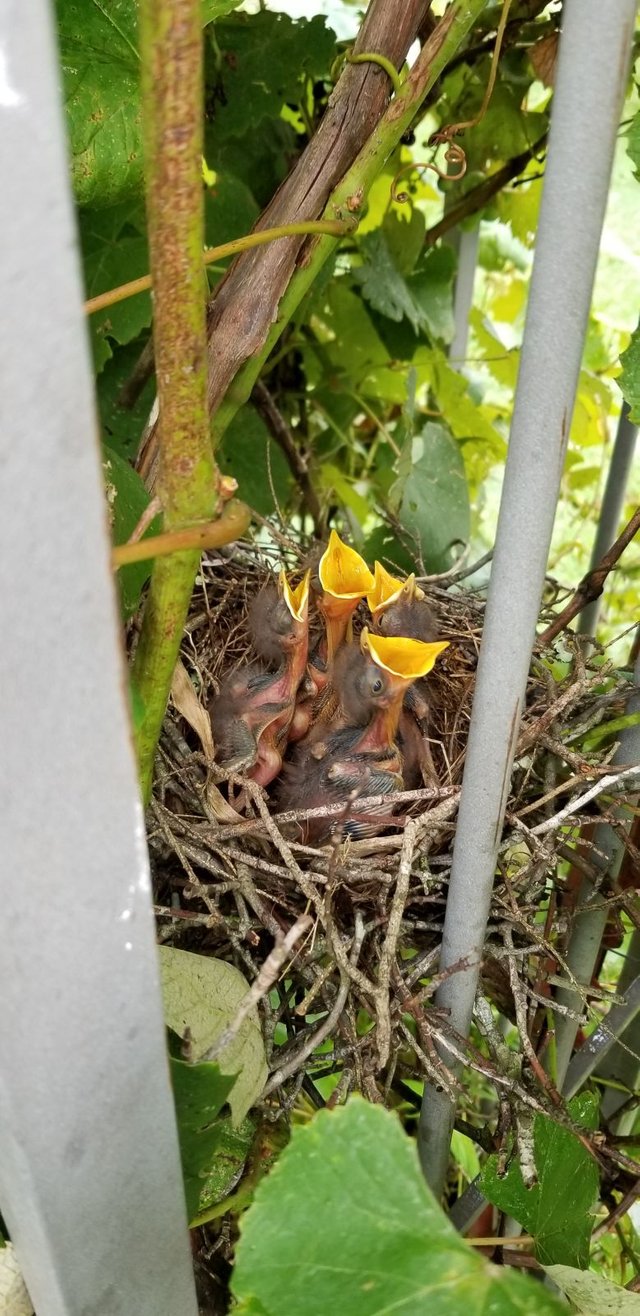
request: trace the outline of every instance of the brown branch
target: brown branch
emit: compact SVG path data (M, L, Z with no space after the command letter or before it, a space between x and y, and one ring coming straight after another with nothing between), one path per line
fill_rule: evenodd
M599 597L603 592L606 579L640 528L640 505L618 538L601 560L599 564L586 574L578 586L572 598L562 611L538 638L537 646L546 646L581 612L586 605Z
M460 223L485 207L493 197L509 183L523 172L529 162L544 149L547 139L546 131L532 146L512 159L478 185L470 190L454 205L448 210L442 219L428 229L425 236L425 241L428 246L432 246L445 234Z
M286 421L279 409L272 395L262 380L258 380L252 389L251 399L256 409L264 421L272 437L283 453L295 480L299 486L307 509L313 521L316 535L322 537L326 528L326 519L323 515L318 497L310 477L306 459L296 442Z
M346 64L320 125L292 171L261 216L256 226L257 230L291 221L313 220L321 217L331 194L359 154L385 110L392 88L386 73L374 64ZM245 253L237 259L219 284L210 303L208 321L209 355L209 407L215 412L244 361L257 354L265 342L306 239L297 236ZM397 66L402 64L429 7L430 0L406 0L399 6L396 0L372 0L354 46L354 54L376 51L383 54ZM154 425L143 444L137 465L150 488L153 484L157 451Z

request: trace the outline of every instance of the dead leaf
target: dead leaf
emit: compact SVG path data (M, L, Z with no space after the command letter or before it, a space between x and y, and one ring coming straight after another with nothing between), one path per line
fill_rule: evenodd
M223 961L160 945L159 950L165 1019L168 1026L182 1038L189 1029L193 1059L198 1060L213 1044L234 1020L239 1006L250 987L238 969ZM255 1006L243 1021L236 1036L216 1059L222 1074L238 1076L228 1098L234 1126L238 1126L263 1090L268 1071L258 1012Z
M559 39L559 35L556 31L542 38L534 44L529 53L532 65L538 79L547 87L553 87L555 83L555 73Z
M214 760L214 745L210 718L206 710L199 701L197 694L182 661L178 659L174 672L171 688L171 696L176 709L198 736L207 760L212 764ZM223 823L235 823L241 821L241 815L227 802L214 782L208 780L205 792L207 801L218 822Z
M0 1251L0 1310L4 1316L33 1316L33 1308L19 1266L14 1247L11 1243L7 1243Z

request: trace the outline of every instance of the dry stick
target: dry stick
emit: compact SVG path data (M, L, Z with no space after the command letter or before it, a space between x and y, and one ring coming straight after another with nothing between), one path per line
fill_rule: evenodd
M270 1077L262 1096L267 1097L285 1081L300 1069L303 1064L332 1032L346 1004L350 985L350 977L341 974L341 983L334 1004L322 1024L307 1038L297 1052ZM355 969L364 937L365 929L361 913L357 910L355 918L355 928L350 957L350 968Z
M316 535L321 537L325 529L325 521L317 494L310 476L307 462L292 434L273 397L264 383L259 379L252 390L251 399L275 441L282 451L296 482L299 486L306 506L313 521Z
M418 837L418 819L409 819L406 823L396 885L389 914L386 936L383 945L378 970L377 1002L378 1000L376 1038L380 1068L384 1067L389 1057L391 1041L391 1031L389 993L390 978L404 911L409 891L414 852Z
M531 829L531 836L540 835L555 829L562 825L568 817L579 811L590 801L613 786L626 779L640 774L640 765L635 764L615 773L604 776L582 795L573 799L565 808L551 818L547 819Z
M202 1061L215 1061L237 1035L244 1021L250 1012L272 987L291 951L300 937L310 929L313 923L312 917L306 914L299 917L286 934L277 936L275 945L260 969L256 978L241 1002L232 1022L201 1058Z
M289 217L343 219L358 213L369 189L453 54L457 51L488 0L455 0L446 10L386 112L381 114L392 88L386 73L373 65L347 65L320 125L290 177L279 189L259 223L262 228ZM292 239L241 256L216 290L209 317L209 336L215 340L209 370L209 399L217 441L251 391L270 352L336 244L336 238L320 237L309 243L301 261L300 254L304 239ZM423 0L407 0L399 7L395 0L373 0L354 47L354 54L377 49L396 64L403 61L427 8ZM156 461L156 443L153 429L146 436L139 458L139 468L149 487L153 486Z
M572 599L550 625L538 638L537 645L541 647L548 645L582 610L585 606L598 598L602 594L607 576L616 565L619 559L640 528L640 507L638 507L623 531L596 567L587 573L578 586Z

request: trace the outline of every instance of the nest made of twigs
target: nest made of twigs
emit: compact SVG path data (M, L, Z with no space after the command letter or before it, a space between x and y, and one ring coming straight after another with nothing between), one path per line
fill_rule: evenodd
M398 796L398 827L379 837L312 848L293 841L262 788L245 783L245 818L226 822L212 803L212 770L193 731L175 709L169 710L159 751L149 830L160 938L178 946L234 961L252 982L276 941L307 913L313 922L291 955L273 992L264 994L261 1005L271 1075L262 1102L272 1117L293 1106L302 1085L316 1103L323 1104L313 1080L331 1073L337 1081L333 1102L354 1088L382 1101L406 1078L425 1078L459 1094L458 1082L441 1060L436 1044L444 1038L450 1048L512 1100L555 1111L541 1067L531 1063L530 1037L544 1025L545 977L561 970L571 884L568 861L582 873L595 871L587 842L568 852L566 827L592 821L600 797L585 798L605 772L611 749L585 754L575 746L587 729L619 713L628 685L622 676L585 666L575 645L571 674L558 683L541 655L534 656L511 784L483 966L483 994L521 1028L522 1067L506 1084L499 1035L484 1014L485 1044L466 1044L432 1006L457 807L484 610L484 595L442 582L425 587L449 647L429 679L433 702L432 746L440 787ZM182 659L205 706L224 673L247 659L250 644L247 629L248 604L284 556L243 546L203 561L182 648ZM624 904L624 894L603 890L602 899ZM543 906L548 912L544 927L537 916Z

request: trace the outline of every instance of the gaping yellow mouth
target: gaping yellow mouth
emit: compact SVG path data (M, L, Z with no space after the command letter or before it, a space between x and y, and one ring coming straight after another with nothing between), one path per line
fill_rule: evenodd
M403 581L391 575L380 562L376 561L374 565L374 587L367 595L367 604L374 618L378 613L383 611L402 597L407 601L424 598L424 592L417 586L413 572Z
M332 529L327 548L321 558L319 565L319 578L323 591L343 600L357 600L368 594L374 587L374 578L362 557L357 552L342 541L336 531Z
M290 585L283 568L279 576L279 588L283 598L294 620L300 623L305 622L307 617L309 596L310 570L307 571L298 586L294 590Z
M368 652L377 665L396 676L406 680L415 680L428 674L432 669L438 657L448 646L448 642L427 643L422 641L403 637L389 637L372 634L365 628L361 635L361 644L364 651Z

